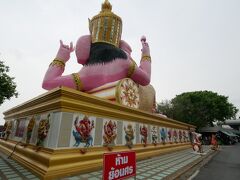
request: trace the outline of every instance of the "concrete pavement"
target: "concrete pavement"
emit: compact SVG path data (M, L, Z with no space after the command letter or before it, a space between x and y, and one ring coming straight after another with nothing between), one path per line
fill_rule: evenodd
M206 157L212 153L212 151L209 146L204 146L204 152L206 153L205 157L198 154L194 154L192 150L193 149L189 149L156 157L145 160L139 161L137 163L137 174L136 179L139 180L153 180L170 179L174 179L182 175L187 167L191 168L192 166L189 167L189 165L194 165L194 163L203 158ZM81 174L69 177L62 178L61 180L98 180L102 179L102 171L98 171L94 172L85 174ZM130 178L127 180L134 180L134 178Z
M145 179L150 180L173 179L180 177L184 173L190 169L196 164L206 157L208 157L212 152L209 146L204 146L204 150L206 153L205 157L198 154L194 154L191 148L185 150L167 154L152 158L140 161L137 162L137 174L136 179L138 180ZM26 168L22 166L14 160L8 159L6 155L0 153L0 180L6 180L4 179L15 180L37 180L39 179L36 175ZM80 174L68 177L61 178L57 180L98 180L102 179L102 171L96 171L90 173L84 174ZM130 180L135 178L129 178Z
M207 164L201 168L199 172L195 178L192 179L197 180L203 180L207 179L216 180L236 180L240 179L240 143L237 144L229 146L221 146L219 153Z
M8 159L6 155L1 153L0 154L0 180L39 180L39 178L34 174L14 160L10 159Z

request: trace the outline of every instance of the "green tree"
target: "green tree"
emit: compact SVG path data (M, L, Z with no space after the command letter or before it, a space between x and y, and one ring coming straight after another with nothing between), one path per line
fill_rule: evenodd
M173 115L173 111L171 110L173 110L172 106L171 101L167 100L165 100L159 103L157 103L157 113L164 114L164 115L168 115L170 117L174 116Z
M3 61L0 61L0 105L7 99L9 99L13 96L17 97L18 95L18 94L16 90L16 84L13 80L15 79L7 74L9 71L9 67L5 65Z
M158 111L165 115L169 117L177 120L195 125L199 128L209 125L213 125L213 121L224 121L228 119L236 118L236 113L237 115L238 109L234 105L228 102L228 97L209 91L197 91L193 92L188 92L178 95L170 101L166 103L164 102L158 104Z

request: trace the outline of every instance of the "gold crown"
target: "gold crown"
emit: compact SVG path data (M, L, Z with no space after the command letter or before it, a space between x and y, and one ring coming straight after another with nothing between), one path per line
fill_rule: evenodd
M122 27L122 22L121 18L112 12L112 5L108 2L110 1L106 0L105 1L102 5L102 9L99 14L95 16L90 20L89 21L89 29L91 34L92 42L93 43L99 42L103 42L114 45L114 46L119 47L120 39L121 39Z

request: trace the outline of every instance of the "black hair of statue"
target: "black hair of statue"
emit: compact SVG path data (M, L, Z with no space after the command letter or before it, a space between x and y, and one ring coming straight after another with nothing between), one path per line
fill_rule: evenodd
M91 46L89 59L87 61L86 65L101 64L107 63L112 61L116 59L116 58L124 60L127 60L127 56L125 52L121 49L110 44L102 42L98 42L96 43L92 43Z

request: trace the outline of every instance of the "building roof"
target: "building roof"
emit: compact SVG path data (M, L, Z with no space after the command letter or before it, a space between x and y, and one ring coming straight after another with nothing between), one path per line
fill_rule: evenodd
M205 133L203 132L207 133L205 132L214 133L215 133L219 131L226 132L230 134L234 133L236 134L240 134L240 131L238 131L234 129L230 128L232 129L227 128L223 128L219 126L216 126L212 127L204 127L199 130L200 133Z
M227 120L224 122L219 122L219 124L220 124L223 125L221 124L232 125L240 125L240 119L235 119L237 120Z
M215 127L204 127L200 129L199 130L200 134L202 132L206 132L215 133L220 130L222 129L224 129L218 126L213 126Z

